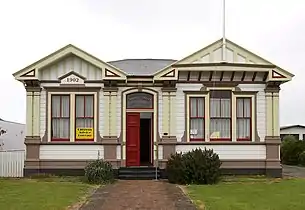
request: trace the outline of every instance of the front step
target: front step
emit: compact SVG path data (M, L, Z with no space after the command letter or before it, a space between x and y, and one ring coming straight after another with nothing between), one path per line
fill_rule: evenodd
M118 170L118 177L119 179L130 180L149 180L156 179L156 167L120 167ZM160 177L160 170L161 169L157 168L157 179L161 178Z

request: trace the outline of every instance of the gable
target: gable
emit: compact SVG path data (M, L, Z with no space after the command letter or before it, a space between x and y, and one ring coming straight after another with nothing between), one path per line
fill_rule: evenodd
M46 79L51 80L56 80L59 76L68 72L73 71L77 72L83 75L85 71L89 74L88 77L94 79L99 78L99 80L103 79L107 79L125 80L127 74L121 70L105 62L72 45L67 45L59 50L47 56L17 72L13 74L16 79L20 81L37 79L36 80ZM111 77L106 76L105 72L106 68L111 71L117 76Z
M59 60L55 63L44 67L40 69L39 74L39 80L46 81L58 80L58 78L71 72L78 73L76 74L81 75L89 80L101 80L102 78L102 72L103 70L79 57L74 55L73 55L65 57Z
M249 65L253 64L253 67L258 67L259 65L276 66L269 74L268 80L287 81L291 80L294 75L277 66L257 55L245 49L231 41L227 40L225 52L226 54L226 62L230 67L230 64L237 64L235 65L242 64ZM194 64L194 66L199 64L211 64L211 66L217 64L223 64L222 57L222 38L204 48L199 50L192 54L178 61L173 64L162 69L156 73L154 79L167 80L165 77L168 73L174 70L178 74L177 70L175 67L180 65L180 66L188 64ZM171 79L176 79L175 77Z

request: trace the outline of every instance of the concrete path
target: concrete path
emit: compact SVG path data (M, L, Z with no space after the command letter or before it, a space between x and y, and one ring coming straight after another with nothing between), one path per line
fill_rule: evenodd
M294 177L305 178L305 167L292 166L286 165L282 165L283 169L283 176L286 177Z
M190 200L184 194L180 188L175 185L168 183L164 181L142 180L133 180L131 181L119 180L114 184L99 188L79 210L196 210L196 208Z

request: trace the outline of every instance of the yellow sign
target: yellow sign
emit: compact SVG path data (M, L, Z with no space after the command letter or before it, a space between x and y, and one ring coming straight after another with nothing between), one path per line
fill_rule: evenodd
M94 129L92 128L76 128L76 139L83 139L87 140L95 138L94 137Z

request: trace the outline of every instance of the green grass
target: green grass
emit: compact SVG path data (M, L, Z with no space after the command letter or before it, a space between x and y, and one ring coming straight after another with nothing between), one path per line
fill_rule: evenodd
M218 184L205 186L201 185L191 185L186 187L187 192L191 198L200 209L211 210L289 210L305 210L305 179L282 179L248 178L227 178Z
M47 178L33 179L0 179L0 209L11 210L42 210L40 209L48 210L52 210L63 209L78 202L86 196L95 186L86 184L79 181L79 179L75 178L67 179L67 178L45 177Z

